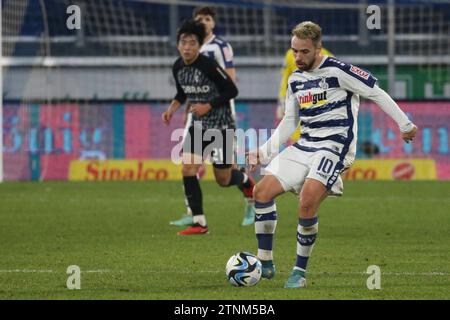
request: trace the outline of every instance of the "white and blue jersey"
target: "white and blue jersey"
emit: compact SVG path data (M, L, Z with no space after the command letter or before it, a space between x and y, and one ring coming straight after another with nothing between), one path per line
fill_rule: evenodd
M221 38L213 34L212 38L202 45L200 52L204 55L208 57L217 61L220 66L224 69L234 68L233 57L233 51L231 45L227 42ZM236 114L234 100L230 100L230 106L232 114L236 121Z
M202 45L200 52L204 55L217 61L218 63L223 69L234 68L233 57L233 52L232 48L230 44L219 37L213 35L213 37L207 42Z
M334 58L323 56L322 61L315 69L303 72L297 70L289 77L285 105L285 113L284 117L271 137L260 149L262 158L270 158L279 151L280 144L285 142L295 130L300 121L301 133L300 139L291 147L298 149L307 156L314 157L314 153L321 153L320 157L316 160L317 174L326 174L325 184L331 187L342 170L351 166L354 160L356 152L357 130L357 118L360 101L360 96L370 99L379 105L381 109L397 122L402 132L408 132L413 128L413 124L388 94L378 87L376 78L366 71L350 64L344 63ZM288 163L297 156L292 150L280 159ZM286 180L291 179L288 172L277 175ZM281 171L274 170L272 165L272 171L275 175ZM326 154L331 155L328 160ZM308 163L309 159L303 162Z
M304 150L312 152L322 149L341 156L344 167L349 167L353 161L356 153L357 127L357 118L360 101L360 95L374 101L399 124L400 129L404 132L411 129L412 124L406 116L397 105L377 84L377 79L368 72L362 69L327 56L324 56L318 68L306 72L296 71L289 77L285 106L286 104L285 116L286 122L293 121L296 126L300 120L301 130L301 135L295 146Z
M295 146L304 151L310 151L325 150L340 156L345 168L350 166L356 153L357 116L360 102L359 95L367 93L375 87L377 80L369 73L361 69L329 57L324 57L320 66L311 72L303 72L297 71L292 74L288 81L288 87L289 104L297 110L301 127L301 136Z

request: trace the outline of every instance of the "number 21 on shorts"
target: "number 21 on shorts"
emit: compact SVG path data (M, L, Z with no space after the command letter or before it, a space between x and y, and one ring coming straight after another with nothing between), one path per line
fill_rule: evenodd
M221 148L214 148L212 154L212 159L214 163L218 163L220 164L224 162L223 149Z

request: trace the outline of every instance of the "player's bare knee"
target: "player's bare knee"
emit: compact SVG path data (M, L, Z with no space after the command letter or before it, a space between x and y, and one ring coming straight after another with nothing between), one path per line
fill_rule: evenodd
M262 202L268 202L272 200L273 200L265 188L258 183L259 184L256 184L253 190L253 196L255 200L255 201Z
M215 177L217 184L218 182L218 185L222 187L226 187L229 186L230 181L230 177L228 176L217 176Z
M300 199L299 214L300 217L305 218L310 218L315 216L318 205L317 201L311 197L306 195L302 195Z

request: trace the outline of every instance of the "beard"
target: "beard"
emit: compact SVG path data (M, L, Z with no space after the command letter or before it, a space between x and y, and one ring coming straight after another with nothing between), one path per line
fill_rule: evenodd
M314 61L310 62L312 63L306 64L298 64L296 61L296 64L300 71L302 71L302 72L311 70L314 63Z

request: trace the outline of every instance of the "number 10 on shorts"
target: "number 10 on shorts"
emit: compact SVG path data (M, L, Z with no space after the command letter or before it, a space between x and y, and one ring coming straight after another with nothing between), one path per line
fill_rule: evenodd
M322 171L323 173L328 174L330 173L332 168L333 168L333 161L324 157L321 160L317 169L317 171Z

